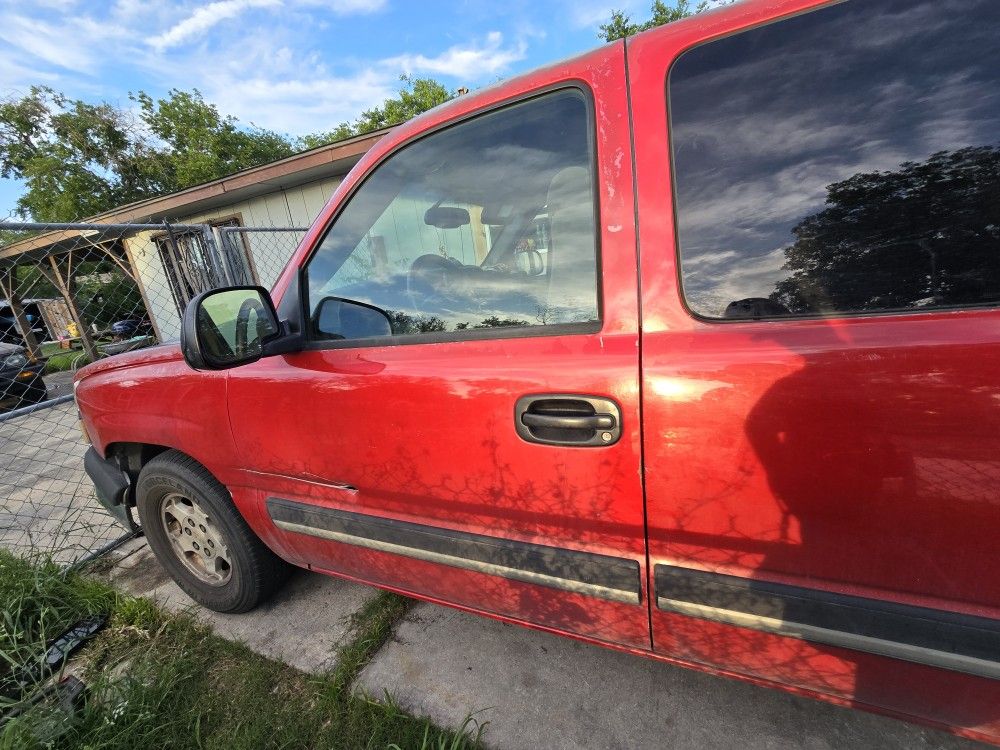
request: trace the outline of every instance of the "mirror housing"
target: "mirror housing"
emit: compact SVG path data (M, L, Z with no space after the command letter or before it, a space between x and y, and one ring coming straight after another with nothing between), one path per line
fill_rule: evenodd
M262 287L245 286L214 289L197 295L186 307L183 316L180 343L185 361L193 368L199 370L223 370L251 363L265 357L301 350L303 342L302 335L291 333L287 322L280 322L268 291Z
M338 297L329 296L322 299L318 304L312 320L313 331L317 338L329 340L369 338L393 335L392 321L387 312L378 307L354 300Z

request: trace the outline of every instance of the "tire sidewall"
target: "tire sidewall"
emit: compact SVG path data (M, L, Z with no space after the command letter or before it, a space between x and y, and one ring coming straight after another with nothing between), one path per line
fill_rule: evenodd
M186 477L184 470L168 465L151 463L141 472L137 487L136 504L141 524L149 545L156 557L183 591L198 603L217 611L239 610L249 594L247 577L251 564L247 552L237 542L236 525L241 521L227 493L219 487L214 487L196 477ZM161 510L165 498L174 492L197 500L218 526L228 550L231 566L231 576L222 585L213 585L198 579L178 557L163 525Z

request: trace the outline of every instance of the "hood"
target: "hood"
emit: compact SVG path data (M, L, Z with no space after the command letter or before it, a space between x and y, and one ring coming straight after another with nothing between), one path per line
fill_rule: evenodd
M78 381L95 374L111 370L182 359L179 342L173 341L138 350L124 353L101 359L80 369L74 377L74 381Z

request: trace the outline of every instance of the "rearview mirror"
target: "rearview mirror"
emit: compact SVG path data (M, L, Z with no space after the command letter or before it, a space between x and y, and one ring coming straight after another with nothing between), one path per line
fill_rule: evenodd
M455 229L470 224L470 215L467 209L456 207L447 207L435 205L425 211L424 218L424 223L430 226L441 229Z
M293 336L283 332L268 291L260 287L238 287L211 290L195 297L185 309L181 334L181 348L187 364L196 369L226 369L254 362L263 356L294 351L297 347Z

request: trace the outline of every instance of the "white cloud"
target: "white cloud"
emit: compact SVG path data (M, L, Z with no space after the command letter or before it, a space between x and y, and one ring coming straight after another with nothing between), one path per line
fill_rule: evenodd
M152 77L183 88L197 88L224 113L233 115L243 122L295 135L332 129L341 122L353 119L363 110L378 104L393 93L398 86L397 77L373 64L355 66L345 71L332 71L323 56L317 52L300 49L294 39L275 29L271 34L241 35L238 42L210 45L206 42L185 50L183 54L168 55L149 50L141 63Z
M339 15L343 15L373 13L381 10L387 5L387 0L297 0L296 4L320 7Z
M523 40L511 47L503 47L503 35L497 31L491 31L479 44L456 45L435 56L431 57L420 54L406 54L384 60L382 65L401 68L405 73L433 73L471 80L475 80L487 75L494 75L513 63L525 58L527 45Z
M310 6L317 7L337 15L345 15L376 12L385 6L387 0L290 0L286 3L282 0L216 0L193 10L188 16L161 33L148 38L147 42L158 50L164 50L203 36L221 22L235 18L250 10L265 8L283 8L293 6Z
M395 92L387 77L370 70L362 70L356 74L342 76L328 75L277 78L261 76L246 78L226 71L202 83L208 98L219 106L220 111L233 114L243 121L278 131L298 134L330 130L343 121L352 120L362 111L376 105Z
M128 33L126 29L112 21L98 22L87 16L65 16L56 21L51 21L16 13L8 13L0 26L0 40L7 43L6 52L19 61L15 68L35 67L47 65L72 73L94 73L105 58L108 46L120 42ZM0 84L7 86L16 85L15 70L7 67L0 69ZM51 78L55 71L49 71L40 77Z
M199 8L182 20L164 32L148 39L148 43L160 51L188 41L193 38L202 36L215 26L223 21L234 18L252 8L273 7L280 5L280 0L217 0Z
M222 111L241 121L295 135L332 129L397 93L400 72L434 75L472 85L495 78L509 66L525 57L530 33L516 29L509 38L497 31L480 36L465 34L463 40L437 52L425 45L398 55L364 58L339 54L334 36L350 32L350 15L377 13L387 7L387 0L216 0L198 5L192 0L114 0L107 2L72 0L43 0L72 8L66 12L36 11L37 6L0 0L5 22L0 27L0 94L18 94L34 83L46 83L72 96L127 105L126 90L144 89L155 95L170 88L198 89ZM120 84L123 72L130 83ZM328 22L333 30L320 30Z
M33 0L35 7L47 8L64 13L77 4L77 0Z
M526 55L526 41L505 46L502 34L492 31L480 42L453 46L438 55L408 54L358 63L353 71L333 72L323 57L315 52L303 52L291 41L283 45L271 38L259 37L245 41L238 56L222 52L212 59L200 58L189 66L198 86L223 112L232 113L243 121L284 132L301 133L328 130L394 95L399 86L399 72L420 74L427 73L459 78L464 82L473 82L497 74Z
M72 70L91 69L93 65L93 55L87 45L67 44L55 25L40 20L14 15L6 18L0 28L0 39L32 58L55 66Z

